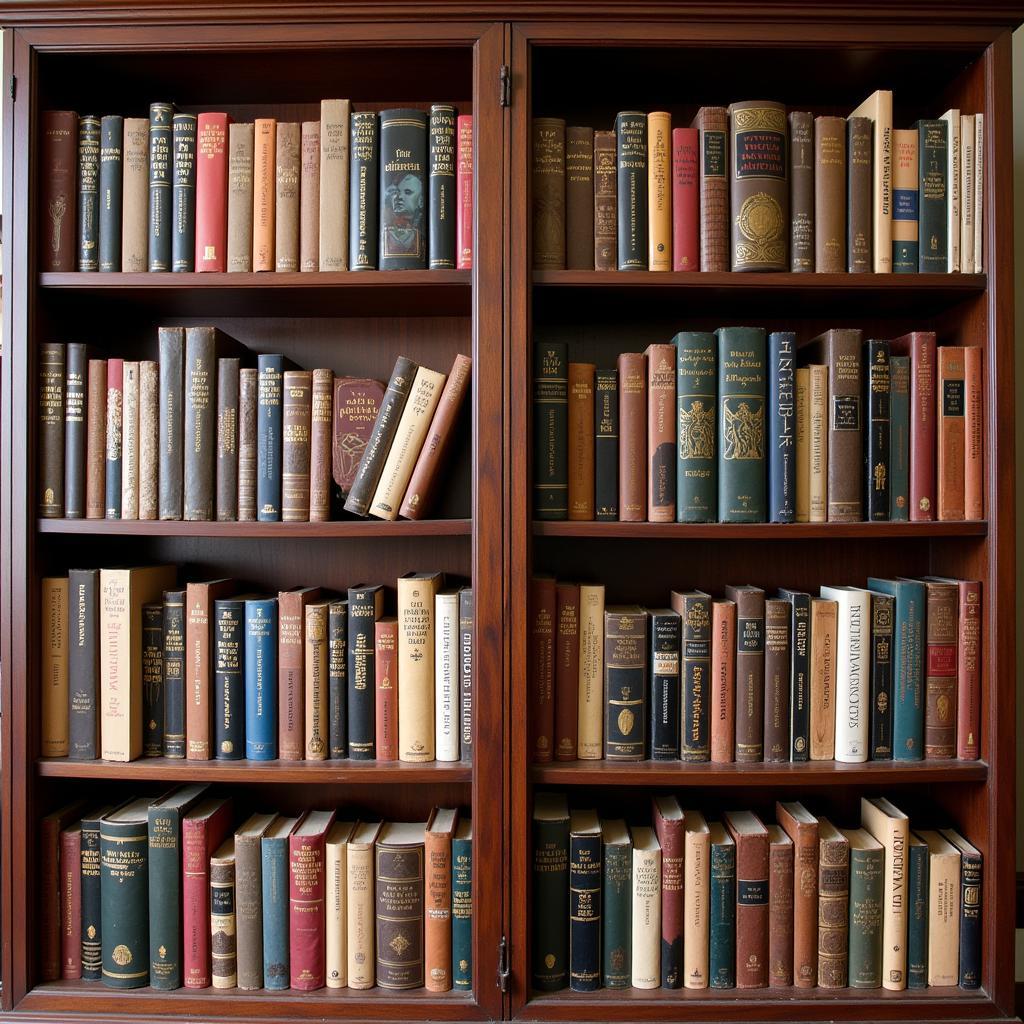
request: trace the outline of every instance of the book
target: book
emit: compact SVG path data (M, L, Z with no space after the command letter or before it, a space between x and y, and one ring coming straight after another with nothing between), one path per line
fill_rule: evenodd
M831 760L835 759L836 713L838 603L833 600L811 597L810 608L811 653L810 658L810 760Z
M848 981L849 952L848 945L849 928L848 911L850 880L850 845L845 835L826 818L822 817L818 819L819 848L818 909L818 987L831 989L846 988Z
M62 518L65 514L65 393L66 359L65 346L61 343L43 343L39 357L39 487L38 514L44 518Z
M278 757L283 760L303 760L305 755L306 730L305 721L306 700L305 695L306 672L305 661L305 621L308 607L321 599L320 587L302 587L279 592L277 602L278 617L277 642L278 677L277 684L278 706Z
M276 129L275 154L274 243L274 270L278 272L294 272L299 270L301 160L301 124L294 122L279 122Z
M604 713L603 683L604 663L604 619L605 589L603 585L581 584L579 602L579 667L577 713L577 753L580 760L598 760L603 757Z
M959 108L952 108L941 115L940 120L946 124L946 136L945 167L947 198L945 210L945 226L947 242L947 260L944 270L951 273L961 271L960 237L961 213L961 116Z
M615 120L617 148L617 269L621 271L648 269L649 217L648 152L648 115L642 112L626 111L617 114Z
M326 760L329 755L329 601L312 602L305 608L304 627L304 745L303 752L305 760Z
M681 677L686 680L686 666L680 656L681 622L685 621L684 596L673 592L672 598L675 609L650 609L649 663L650 667L650 719L648 729L648 749L651 760L677 760L680 756L680 735L682 730L688 738L691 732L691 724L684 709L681 722ZM697 669L697 691L695 703L699 728L702 723L706 735L706 720L703 716L702 692L707 669L703 665Z
M924 700L924 756L926 760L955 757L957 694L959 592L957 582L932 578L924 578L925 597Z
M869 521L886 521L890 518L891 462L892 437L891 426L892 383L891 379L889 341L872 339L864 342L865 425L864 464L864 516Z
M165 700L164 694L163 647L163 603L156 602L142 606L142 625L143 757L161 757L163 753ZM91 703L93 713L92 722L93 731L95 726L95 690L93 690ZM72 613L81 612L81 607L76 609L73 603ZM98 671L92 678L93 684L98 679ZM71 707L74 713L74 703Z
M100 981L102 977L101 865L100 856L100 820L113 809L110 805L82 812L80 827L81 909L81 949L82 979L86 981ZM151 977L151 985L155 977L154 973Z
M60 865L59 869L61 920L61 980L77 980L82 978L82 949L81 864L81 823L72 824L60 833Z
M872 592L870 596L870 649L868 659L870 682L870 705L871 709L869 746L871 760L888 760L893 758L892 706L893 702L893 660L895 609L895 600L892 595Z
M245 755L250 761L275 760L278 755L278 603L275 598L247 598L244 611L244 629Z
M790 604L789 624L790 654L789 677L789 716L790 745L789 760L796 762L810 760L810 676L811 646L810 595L805 592L780 588L778 595Z
M660 972L661 986L668 989L683 988L683 962L685 911L684 905L685 817L676 798L671 795L653 795L651 799L653 825L658 844L661 848L660 923L661 936L660 947Z
M889 516L892 521L907 521L909 517L910 453L910 361L908 356L890 355L890 401Z
M736 680L735 669L737 644L736 635L736 603L730 600L717 600L712 602L710 721L710 760L717 763L728 763L734 761L735 747L735 690Z
M562 118L534 117L532 121L531 148L532 243L533 249L532 265L535 270L566 269L566 201L565 166L566 152L565 141L566 125Z
M928 986L953 986L959 982L961 869L961 851L938 831L920 830L916 834L925 845L927 860L926 979Z
M122 272L143 272L147 271L148 251L148 197L149 121L147 117L139 118L125 118L123 124L121 266Z
M959 175L960 179L960 270L964 273L974 273L978 272L974 262L975 199L976 127L974 114L960 114L960 132L961 138Z
M809 111L790 111L788 115L789 139L789 193L790 213L788 226L790 263L789 268L794 273L815 271L816 190L815 118Z
M595 131L593 137L594 245L593 264L595 270L615 270L617 265L617 141L615 131Z
M568 376L567 349L565 343L537 343L534 349L533 414L534 449L533 454L534 494L534 516L538 519L566 519L568 514Z
M711 853L710 865L709 958L710 987L714 989L734 988L736 984L736 910L736 845L728 830L719 822L710 822L709 826Z
M653 828L636 826L631 829L633 863L631 925L631 984L634 989L657 989L662 981L660 967L662 852Z
M235 907L236 929L237 983L239 989L249 991L263 988L263 943L262 862L262 839L278 818L274 813L255 813L236 829L234 836L235 848Z
M61 847L60 833L79 820L86 809L84 802L79 801L60 808L42 817L39 823L38 910L40 918L39 967L40 976L49 982L60 979L62 966L61 901L62 888L60 867Z
M769 909L768 983L770 987L787 987L793 985L794 947L794 843L780 825L769 825L769 877L768 881Z
M237 987L236 906L236 882L235 841L233 836L229 836L211 857L210 874L211 979L213 988L227 989Z
M121 512L121 518L127 520L138 520L139 454L139 363L135 361L124 361L123 367L122 428L122 441Z
M598 369L595 374L594 439L594 497L595 519L599 521L618 521L619 482L618 478L619 412L618 387L618 374L616 369Z
M348 610L348 600L334 600L329 603L328 626L328 757L333 759L348 757L348 680L347 676ZM397 635L392 635L392 649L397 649Z
M189 583L186 588L185 631L186 758L192 760L208 760L216 748L212 747L214 699L214 682L217 664L216 635L216 601L228 596L235 588L234 580Z
M257 517L256 495L257 479L258 443L257 430L258 370L254 368L241 368L239 372L238 392L237 457L237 520L241 522L254 522Z
M182 516L184 489L184 457L183 452L185 392L185 327L160 327L158 331L159 363L159 518L163 520L180 520Z
M122 266L121 259L123 192L123 145L124 119L119 115L106 115L101 118L99 164L99 217L98 246L99 268L100 272L119 272Z
M468 819L461 819L452 841L452 940L453 988L458 991L469 991L472 987L473 850L472 822Z
M68 601L67 623L68 737L67 755L73 759L92 760L98 756L98 707L100 680L99 589L99 569L69 569L67 592ZM59 627L60 606L50 604L43 599L44 622L48 615L56 615ZM44 648L44 666L47 662L47 652ZM59 674L59 665L53 667Z
M348 957L347 950L348 884L347 879L348 857L348 842L357 824L351 821L341 822L335 821L326 834L324 847L325 863L325 937L324 941L325 981L327 988L343 988L347 986Z
M181 759L186 757L187 750L186 735L186 711L187 707L186 684L186 590L163 591L163 652L164 708L163 753L166 758Z
M226 231L226 272L252 272L252 252L254 197L254 158L255 136L253 123L242 124L232 123L228 128L227 226Z
M69 632L69 581L67 577L45 577L41 582L41 627L42 649L41 681L42 685L41 710L42 727L41 736L41 753L47 757L66 757L69 753L69 649L72 641Z
M764 748L765 597L763 590L752 586L726 586L726 597L735 603L736 610L735 649L735 761L740 762L759 762L763 760Z
M965 348L958 346L943 346L937 350L938 361L937 458L937 520L961 520L965 518L965 471L966 423Z
M965 374L965 518L969 520L980 520L984 518L984 433L983 362L983 351L981 347L968 345L963 348Z
M611 761L640 761L645 759L645 733L647 693L647 613L637 605L608 605L605 610L604 625L604 688L606 707L604 731L605 759Z
M818 967L818 925L819 841L818 820L799 802L777 802L775 806L776 819L793 842L793 984L799 988L812 988L817 985Z
M646 516L648 461L646 425L647 407L646 382L646 358L643 353L622 352L617 359L619 415L618 470L619 485L618 504L620 520L633 522L644 521Z
M555 760L575 761L578 753L578 720L580 653L580 588L577 584L557 582L555 587L554 652L554 718L553 739Z
M917 833L911 832L909 836L907 857L908 871L908 927L907 950L907 989L928 987L929 883L929 846ZM956 890L950 887L950 893ZM879 912L879 929L881 918Z
M572 811L570 817L569 834L569 983L572 991L585 992L598 990L601 978L601 927L602 833L596 810Z
M984 273L983 245L984 233L984 204L985 178L984 155L985 151L984 138L984 114L979 112L974 115L975 136L974 141L974 233L973 237L974 249L974 273Z
M159 366L154 360L139 361L139 397L138 516L140 520L157 520L159 511Z
M810 433L810 369L805 367L795 369L794 376L795 460L794 522L810 522L810 472L811 468Z
M821 116L814 119L814 234L815 255L814 268L818 273L841 273L847 269L846 213L847 123L845 117Z
M718 354L718 520L724 522L761 522L765 520L766 504L765 468L766 337L763 328L735 328L717 329Z
M447 587L434 594L434 613L434 754L436 761L459 761L459 670L458 666L459 592L457 587Z
M601 898L601 986L608 989L620 989L629 987L631 979L631 955L632 841L628 828L622 819L601 821L602 861Z
M196 131L195 210L195 242L194 267L197 272L225 272L228 268L227 255L229 141L228 135L231 118L223 112L204 112L198 115Z
M919 264L919 169L918 132L913 129L894 129L892 136L892 176L893 194L892 217L892 272L917 272Z
M473 150L473 116L466 114L462 114L457 117L457 158L456 193L456 268L462 270L471 270L473 266L474 235L473 194L474 161Z
M864 829L839 829L849 846L848 977L849 987L857 989L873 989L881 986L882 950L882 908L884 865L884 851L880 843Z
M948 257L947 208L949 204L948 187L948 124L944 119L916 121L914 127L918 132L919 190L918 210L919 220L919 272L947 272Z
M413 109L394 108L380 111L380 218L379 269L426 269L428 225L424 211L428 182L428 117L425 112Z
M565 129L565 203L566 269L594 269L594 130L588 127L569 127Z
M885 869L883 901L882 948L882 986L886 989L900 991L906 988L907 884L907 847L909 835L908 817L884 797L867 798L861 797L861 824L885 849Z
M704 106L699 109L692 123L699 131L700 171L700 209L701 271L720 272L729 269L729 188L728 165L728 113L725 107Z
M677 406L677 469L676 519L681 522L713 522L717 520L718 505L716 443L717 362L718 352L715 336L708 332L681 332L672 340L677 349L676 400Z
M909 386L910 404L909 464L910 468L909 503L909 517L911 521L930 521L935 519L936 499L936 340L934 332L916 331L890 341L890 352L896 356L909 356L910 382Z
M173 229L172 182L173 169L172 118L174 109L172 104L161 102L150 103L149 112L149 209L148 272L163 272L171 270L171 242Z
M769 918L769 832L751 811L737 811L724 813L725 823L735 843L736 883L735 939L736 971L736 988L759 988L768 986Z
M555 695L555 649L557 634L557 591L555 582L551 577L532 577L529 583L527 608L529 632L528 645L528 670L529 746L533 763L547 763L554 759Z
M398 706L398 619L392 616L385 616L374 623L375 681L375 758L380 761L399 761Z
M810 522L827 522L828 513L829 436L830 432L828 366L817 364L808 367L808 433L809 437L808 512Z
M349 211L348 215L349 233L348 268L354 271L377 269L378 255L379 182L379 119L376 111L360 111L349 114L350 131L349 148ZM324 195L324 169L321 165L321 196ZM326 127L321 123L321 152ZM321 211L321 231L325 219Z
M593 364L570 362L568 366L567 411L568 437L568 520L573 521L593 520L595 516L595 436L593 431L595 396L595 378L596 368Z
M299 253L298 265L301 272L319 272L320 156L320 139L321 125L319 120L302 122L300 130Z
M435 603L443 582L442 574L434 572L404 574L396 583L398 618L398 739L399 759L408 762L433 761L437 753L435 719L436 693L435 633L437 625Z
M983 890L982 885L982 853L974 846L953 829L941 829L941 835L959 851L961 857L960 876L959 944L959 987L963 989L978 989L981 984L981 925Z
M768 337L768 351L767 372L769 417L768 422L768 519L772 522L786 523L796 521L796 455L795 382L796 336L791 332L772 332Z
M98 198L100 127L100 117L86 113L77 119L77 183L76 205L77 223L77 251L68 270L77 267L78 272L98 271ZM62 148L70 149L72 145L65 141L64 131L70 131L70 126L60 125L57 116L72 112L48 112L44 113L44 167L48 170L43 209L48 216L56 197L51 192L56 188L69 186L57 184L68 175L67 166L63 164L64 156L58 152ZM43 262L43 270L48 269L53 258L52 249ZM52 247L52 223L44 234ZM66 209L61 212L61 221L67 213Z
M837 602L835 718L835 759L842 762L856 763L868 760L870 741L871 600L868 592L860 588L844 586L822 587L820 597Z
M681 272L700 271L699 217L699 129L692 127L672 128L672 269Z
M256 498L257 520L261 522L275 522L281 520L283 437L283 390L284 356L274 354L259 354L258 359L257 443Z
M673 609L682 621L659 623L656 613L652 612L652 709L656 715L664 716L664 702L653 656L654 640L668 628L667 643L662 642L663 651L669 655L667 669L673 669L673 655L678 665L676 671L679 681L671 692L671 714L674 719L679 719L678 708L682 710L678 756L685 762L704 762L710 759L711 686L712 666L711 648L713 643L711 598L702 591L681 592L673 591L671 597ZM652 739L651 756L656 759L657 753ZM679 657L681 629L681 662ZM677 688L680 696L674 696Z
M668 112L655 111L647 114L647 147L648 251L647 264L650 271L667 271L673 269L673 255L672 251L671 116Z
M105 515L105 497L107 373L107 360L90 359L88 367L88 391L86 403L87 419L86 462L85 485L86 490L85 515L86 519L103 519Z
M176 272L192 272L195 266L195 219L197 115L177 112L172 115L172 160L171 179L172 183L171 212L171 271Z
M108 361L107 374L105 488L105 519L120 519L122 511L122 480L123 460L122 437L123 415L123 382L124 360L113 358Z
M565 986L568 972L569 838L570 818L565 794L542 792L535 795L532 815L533 831L532 891L533 895L531 981L533 988L543 991L555 991Z
M312 375L310 371L284 370L282 377L281 498L280 520L284 522L304 522L309 520L311 415L312 411Z
M208 798L194 805L182 818L181 831L183 983L185 988L205 988L211 986L212 976L210 920L210 858L231 831L231 803L225 799Z
M364 178L351 178L350 154L354 162L355 146L350 134L351 102L347 99L322 99L320 105L319 232L319 271L340 271L357 268L355 262L349 262L349 227L356 222L348 205L352 197L363 188ZM373 188L376 195L377 176L374 172L372 185L366 179L366 188ZM350 181L357 181L359 186L350 190ZM373 112L372 121L376 129L377 117ZM351 133L355 136L355 124L352 120ZM376 130L373 137L375 159ZM376 254L376 239L372 246Z
M677 458L675 449L676 439L676 349L670 344L652 344L644 352L647 370L647 455L649 463L647 470L647 520L653 522L673 522L676 518L676 480Z
M871 120L872 130L871 180L872 184L871 214L872 234L872 266L875 273L888 273L892 271L893 163L893 123L891 90L877 90L850 113L849 118L865 118Z
M459 592L458 625L458 645L460 760L465 763L472 763L474 745L474 708L476 700L475 664L474 651L475 620L473 590L469 587L462 587Z
M305 814L298 825L289 835L289 887L288 891L289 917L289 982L291 988L306 991L322 988L325 983L325 951L326 889L325 840L335 816L335 811L312 810Z
M275 229L277 121L273 118L255 118L254 127L253 201L253 248L252 271L274 271L275 259Z
M110 988L133 989L148 986L150 979L148 949L149 937L147 923L148 891L148 864L147 829L149 800L144 798L126 804L104 816L100 823L100 893L102 928L102 982ZM208 918L203 922L208 930Z
M384 387L380 382L365 378L335 377L332 405L333 416L332 457L332 477L343 499L347 499L361 462L362 456L371 437L384 395Z
M767 598L765 602L764 643L764 761L769 762L787 762L790 758L791 743L790 728L791 649L792 641L790 632L791 606L784 598Z
M290 977L289 928L289 892L290 880L289 851L290 837L299 823L299 818L278 816L261 836L261 899L262 905L263 987L272 991L288 989Z
M958 591L958 660L957 664L956 757L961 760L974 760L980 756L980 706L981 702L980 659L982 600L980 581L956 580Z
M238 357L220 358L217 363L217 385L216 430L217 436L215 486L215 518L219 521L234 521L238 516L239 450L238 442L240 369Z
M453 940L452 903L454 876L457 869L453 863L452 842L459 823L458 809L435 808L428 823L424 837L424 986L427 991L438 992L450 991L453 986Z
M683 986L688 989L702 989L708 986L709 959L708 954L709 930L710 866L710 830L704 817L699 811L687 809L683 812L684 827L683 936Z
M350 837L348 847L348 914L346 943L348 952L348 983L350 988L360 990L374 987L376 977L375 934L375 844L382 827L381 822L360 822Z
M374 721L376 668L375 661L375 622L381 617L383 606L383 589L379 586L359 584L348 589L347 679L348 683L348 757L358 760L372 760L375 755L375 725Z
M846 268L849 273L871 272L874 268L873 203L873 144L874 127L871 117L851 116L847 118L847 188L846 193L847 215L847 247Z

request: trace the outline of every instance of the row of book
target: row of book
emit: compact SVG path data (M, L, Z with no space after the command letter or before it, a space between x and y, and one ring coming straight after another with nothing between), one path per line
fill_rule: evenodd
M981 982L982 853L952 828L910 830L910 818L884 797L860 799L860 827L842 828L796 801L775 803L776 825L764 822L751 810L717 811L713 822L668 794L651 799L651 825L599 818L595 810L569 810L565 794L543 793L534 798L532 987L539 990L619 988L716 989L783 987L905 990L944 985L977 990Z
M42 579L41 751L45 757L131 761L141 756L196 760L314 760L339 759L421 762L471 760L473 744L473 590L446 584L442 572L409 573L395 582L397 615L385 615L385 586L357 585L338 596L318 587L303 587L261 597L231 578L178 584L173 565L136 568L84 569Z
M336 376L331 369L297 370L282 354L253 354L213 326L158 328L159 360L91 359L85 343L43 343L40 352L39 395L39 516L49 518L288 522L325 521L339 516L343 499L351 510L385 519L425 517L437 495L471 377L471 358L458 355L448 376L401 357L387 390L376 380ZM360 465L369 448L371 456L365 469Z
M834 328L800 346L794 332L731 326L712 332L679 332L670 343L650 344L644 352L622 352L614 369L569 361L565 342L536 342L534 358L534 512L536 519L673 522L816 522L976 520L984 519L984 391L981 347L936 344L935 332L916 331L892 340L864 338L860 329Z
M532 578L529 596L529 697L531 757L537 762L607 759L617 761L750 762L978 759L980 750L982 605L980 582L928 576L919 580L869 578L864 586L820 586L820 597L796 589L780 589L774 597L755 585L727 586L720 600L701 590L672 591L668 608L646 609L636 605L605 605L605 586Z
M185 785L159 797L136 798L118 806L94 807L80 801L42 820L42 979L84 979L120 989L237 988L245 990L390 989L468 990L472 984L472 826L456 809L435 808L427 822L341 821L343 812L313 809L300 814L256 813L238 825L231 799L213 796L206 785Z
M290 124L267 117L240 124L223 112L185 113L164 102L151 103L148 118L84 115L51 109L42 115L42 269L46 271L161 272L334 271L388 269L471 269L473 249L473 119L447 104L435 104L427 111L401 108L352 112L350 100L321 100L320 120Z
M538 270L871 272L983 272L984 146L983 115L950 110L937 119L921 119L908 129L893 128L893 92L879 89L846 118L791 110L774 100L701 107L689 127L673 127L670 112L619 112L612 131L570 126L555 116L532 119L533 267Z

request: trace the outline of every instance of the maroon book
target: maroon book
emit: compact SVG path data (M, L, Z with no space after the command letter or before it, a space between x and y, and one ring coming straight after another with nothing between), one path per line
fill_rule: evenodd
M183 926L182 939L184 975L184 986L190 988L205 988L211 985L210 879L209 874L210 858L229 833L232 821L230 801L222 799L206 799L188 812L182 822L182 874Z
M653 824L662 852L661 925L661 987L673 989L683 986L684 870L685 836L684 815L676 798L670 795L652 797Z
M311 811L304 816L300 824L289 837L289 931L290 987L301 990L315 990L325 986L325 928L326 924L325 901L326 896L325 843L326 834L334 820L335 811Z
M910 356L910 502L909 517L911 521L930 521L936 519L936 369L937 361L935 332L919 331L904 335L892 341L890 348L892 355Z
M65 980L76 980L82 978L81 887L81 826L76 824L61 833L60 873L61 929L61 978Z
M457 199L456 222L456 267L461 270L471 270L473 264L473 115L459 115L457 119L457 174L456 183Z
M554 711L554 647L557 606L555 580L549 577L534 577L530 582L528 609L530 634L529 659L528 717L530 724L530 746L533 761L539 763L553 761Z
M672 130L673 212L673 270L678 271L700 271L699 221L700 217L699 129L679 127Z
M227 113L207 112L198 114L197 125L196 154L195 271L200 272L225 272L227 241L227 179L228 167L227 146L228 126L231 120Z
M769 924L769 833L753 812L725 812L725 821L736 845L736 988L766 987L768 983Z
M49 110L42 113L42 136L40 165L41 175L41 206L39 212L41 270L45 272L70 272L76 270L77 208L77 193L78 115L72 111Z
M398 745L398 625L396 617L385 617L374 622L375 642L375 747L376 759L380 761L395 761L399 760Z
M556 587L556 624L554 684L555 690L555 711L554 716L555 760L570 761L577 759L578 700L579 684L579 585L559 582Z

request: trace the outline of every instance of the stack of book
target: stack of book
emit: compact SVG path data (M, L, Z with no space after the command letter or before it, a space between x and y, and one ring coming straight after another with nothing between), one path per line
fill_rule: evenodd
M435 808L427 822L391 823L374 820L342 820L334 810L310 810L298 816L258 812L238 826L231 800L213 796L206 785L187 785L158 797L141 797L115 807L92 807L81 801L42 819L42 978L100 981L113 988L208 988L258 990L370 989L469 990L472 976L472 827L455 809Z
M339 596L317 587L297 588L266 596L246 592L232 579L178 584L175 566L83 570L41 581L42 655L41 751L45 757L131 761L141 756L186 759L314 760L337 759L424 762L473 759L473 591L466 586L446 586L442 572L409 573L397 579L397 615L385 615L385 586L359 584Z
M605 586L561 582L538 576L530 582L529 623L531 757L537 762L603 759L618 761L748 762L978 759L980 718L981 584L931 576L918 580L869 578L864 586L821 586L820 596L783 588L772 598L757 586L727 586L722 600L700 590L672 591L669 608L645 609L635 605L605 605Z
M565 342L539 342L534 346L534 518L547 520L751 523L967 520L984 519L984 387L981 346L937 345L934 331L916 331L894 339L865 339L860 329L835 328L798 346L795 332L728 326L713 332L680 331L670 342L619 355L615 369L570 362Z
M41 346L39 380L39 516L48 518L290 522L327 521L345 498L355 507L363 494L372 514L384 519L424 517L434 501L470 381L471 359L458 355L448 376L400 358L387 392L378 381L334 375L332 369L296 370L283 355L251 353L213 326L159 328L159 361L90 358L84 343L47 343ZM377 476L356 476L369 441ZM376 423L378 411L386 410L385 424Z
M673 127L669 112L619 112L612 131L566 125L559 117L532 119L533 267L538 270L871 272L983 272L984 146L983 115L950 110L937 119L921 119L908 129L893 129L893 92L879 89L846 118L790 110L776 101L737 102L727 107L701 107L689 127Z
M674 795L653 798L651 826L599 818L596 810L568 810L565 794L545 793L535 797L533 817L533 920L532 985L538 990L619 988L718 989L779 987L905 990L939 986L979 989L981 957L982 853L952 828L911 830L908 817L884 797L860 798L860 827L843 828L810 813L799 801L775 804L776 824L763 823L751 810L717 812L713 822L698 810L682 809Z
M43 111L41 171L43 271L164 272L338 271L408 269L471 269L473 240L473 119L447 104L434 104L429 111L403 108L352 112L350 100L328 99L320 102L320 119L299 124L258 117L254 123L234 123L226 112L185 113L164 102L151 103L148 118L84 115L58 110Z

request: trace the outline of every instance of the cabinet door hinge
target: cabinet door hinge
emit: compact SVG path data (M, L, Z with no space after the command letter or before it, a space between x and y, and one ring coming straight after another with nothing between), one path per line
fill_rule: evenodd
M510 70L508 64L501 64L499 72L499 102L501 107L506 108L510 106L511 83Z
M510 970L508 962L508 946L506 938L502 936L499 945L498 955L497 986L502 994L507 993L510 974Z
M9 89L10 93L10 97L13 102L16 98L16 93L17 81L16 76L12 74L10 78L10 85Z

